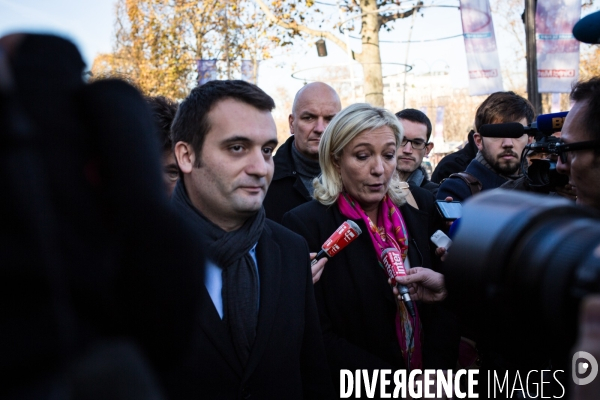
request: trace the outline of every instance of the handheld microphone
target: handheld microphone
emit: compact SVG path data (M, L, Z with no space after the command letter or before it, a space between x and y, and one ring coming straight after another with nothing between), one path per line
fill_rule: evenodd
M389 277L394 281L397 276L407 276L406 272L400 251L395 248L388 248L383 250L381 256L383 264ZM416 319L416 315L413 302L408 293L408 288L404 285L397 283L396 286L401 296L402 300L405 304L410 315Z
M338 253L359 236L362 232L358 225L353 221L347 220L336 230L322 246L321 250L311 262L311 266L317 263L321 259L325 257L331 258Z

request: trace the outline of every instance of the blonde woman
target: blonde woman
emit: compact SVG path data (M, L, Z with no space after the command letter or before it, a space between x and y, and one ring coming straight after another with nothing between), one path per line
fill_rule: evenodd
M403 136L403 130L396 117L388 111L365 104L355 104L338 113L323 134L319 147L319 159L322 175L314 181L314 200L290 211L284 216L283 224L308 240L310 251L318 251L323 242L345 221L350 219L357 223L363 232L361 236L329 261L315 289L325 343L335 387L339 388L340 369L392 369L451 368L455 366L458 344L457 329L439 304L416 304L416 317L410 316L403 303L397 301L388 282L388 277L382 266L382 251L391 247L401 253L405 267L418 266L435 269L434 250L428 239L441 223L434 208L434 199L432 193L419 188L411 188L418 210L407 203L408 189L403 189L396 172L397 151Z

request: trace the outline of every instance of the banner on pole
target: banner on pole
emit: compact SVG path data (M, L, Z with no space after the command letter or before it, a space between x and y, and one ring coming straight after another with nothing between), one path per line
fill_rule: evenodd
M579 72L579 54L580 44L574 37L572 33L573 26L579 21L581 13L581 0L538 0L536 11L537 72L539 92L569 93L572 83L578 80Z
M561 111L560 93L552 93L551 106L551 113L556 113Z
M252 60L242 60L241 65L241 72L242 80L255 84L257 83L257 79L258 61Z
M460 8L469 77L469 94L473 96L488 94L503 90L503 85L490 6L488 0L460 0Z
M443 106L438 106L436 109L436 113L435 130L434 139L436 140L443 141L443 124L445 107Z
M218 76L217 65L217 60L214 59L210 60L197 60L198 72L198 85L202 85L212 80L216 80Z

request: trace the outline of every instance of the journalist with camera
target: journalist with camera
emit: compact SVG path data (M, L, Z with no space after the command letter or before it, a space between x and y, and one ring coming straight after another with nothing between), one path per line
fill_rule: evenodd
M567 199L504 191L483 193L466 202L462 218L444 267L445 276L436 276L425 270L411 271L409 276L398 281L411 287L411 294L423 299L432 298L437 301L448 293L447 301L460 313L478 326L486 343L481 343L483 367L492 370L527 371L536 370L561 371L552 388L545 392L569 399L570 393L562 393L570 386L582 391L581 378L593 377L593 370L582 377L578 362L573 354L577 330L578 312L581 300L600 291L600 76L576 84L570 94L574 103L564 122L560 141L547 147L558 157L556 170L567 177L576 194L576 205ZM583 339L580 343L597 343L588 347L588 352L598 355L600 339L600 302L588 302L582 332L596 337L595 341ZM521 374L525 386L525 377Z

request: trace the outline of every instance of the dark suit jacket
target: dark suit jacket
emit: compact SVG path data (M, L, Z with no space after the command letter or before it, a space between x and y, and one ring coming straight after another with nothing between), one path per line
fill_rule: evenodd
M266 220L264 231L258 242L256 253L260 283L260 299L257 335L248 363L244 369L236 355L227 326L220 318L204 285L200 282L201 312L197 319L197 331L193 348L182 366L171 374L174 385L169 385L168 394L175 399L271 399L332 398L332 390L314 296L308 249L302 238L272 221Z
M263 204L268 218L280 224L284 214L294 208L311 200L312 198L297 172L292 155L292 149L294 136L291 136L284 144L280 146L274 157L275 170L274 175Z
M355 220L364 233L328 262L320 280L315 286L315 290L328 358L334 382L339 380L339 369L396 369L405 368L395 329L396 304L391 288L387 282L387 274L380 266L365 224L362 220ZM453 317L438 305L419 304L419 311L423 325L424 368L454 368L456 361L459 340L458 330ZM400 209L409 233L409 246L408 255L411 266L432 267L433 249L429 245L429 239L435 227L431 213L435 211L433 207L433 195L424 189L414 188L413 195L419 206L418 210L405 203ZM306 238L311 251L317 251L328 238L347 218L341 215L337 206L325 206L314 200L292 210L284 216L283 224Z

